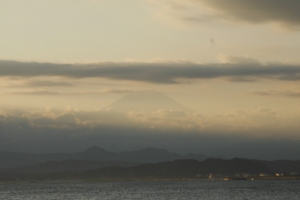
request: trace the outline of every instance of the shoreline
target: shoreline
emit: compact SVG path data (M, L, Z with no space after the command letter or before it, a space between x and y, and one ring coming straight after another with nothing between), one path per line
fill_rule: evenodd
M123 178L117 179L76 179L56 180L4 180L0 180L0 185L5 184L13 184L34 183L87 183L108 182L150 182L171 181L264 181L268 180L277 181L298 180L300 180L300 176L297 176L293 177L247 177L245 178L229 177L217 179L193 178L160 178L154 179L150 178L132 179L121 179Z

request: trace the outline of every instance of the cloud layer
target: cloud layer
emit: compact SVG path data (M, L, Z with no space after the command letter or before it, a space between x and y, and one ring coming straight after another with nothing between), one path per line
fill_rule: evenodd
M14 91L6 92L2 92L2 95L40 95L44 96L49 95L90 95L112 94L127 94L133 92L132 90L120 89L109 89L98 91L92 92L94 91L86 91L68 92L62 92L50 90L42 89L29 89L31 90Z
M182 1L178 0L172 1L164 0L163 2L168 5L166 11L170 11L174 14L181 17L184 20L192 22L201 23L212 21L229 21L247 23L276 23L286 27L290 29L299 29L300 25L300 15L299 11L300 7L300 2L297 0L285 0L287 1L277 0L230 0L225 1L223 0L194 0Z
M255 78L259 79L264 78L269 78L283 80L300 80L300 66L275 63L264 65L260 63L242 59L243 60L235 58L230 60L230 63L214 64L201 64L186 62L143 63L133 62L107 62L87 64L64 64L28 62L0 61L0 77L6 77L10 76L23 77L56 76L74 78L104 78L118 80L125 80L158 83L177 83L185 79L189 80L202 79L224 78L228 78L234 81L245 78Z
M203 2L208 5L217 10L221 15L237 21L243 21L253 23L278 22L285 25L290 26L300 26L300 11L299 13L300 6L300 2L297 0L284 0L286 1L278 0L241 0L230 0L226 1L220 0L192 0L199 3Z
M288 121L295 125L296 118L286 118L279 113L273 110L261 108L250 113L242 112L237 112L220 116L212 124L211 119L195 118L186 118L176 112L164 110L160 110L151 114L141 113L129 113L117 114L100 111L89 111L70 109L61 110L57 109L29 110L7 109L0 109L0 150L36 152L47 152L80 151L94 145L100 146L108 150L117 151L131 150L149 147L163 148L181 153L187 153L191 152L202 153L208 155L221 155L230 157L235 156L265 159L277 159L281 158L290 159L299 159L300 148L299 147L299 139L290 135L289 124L284 128L285 134L284 136L275 135L273 131L263 129L253 129L254 126L264 126L264 124L256 123L265 119L270 120L264 123L275 124L284 123ZM207 128L197 125L200 120ZM251 127L251 134L246 130L247 126ZM298 133L299 127L295 127L295 132ZM271 132L271 135L266 134ZM291 119L295 120L293 123Z
M287 97L300 98L300 90L270 90L266 91L258 91L250 92L250 94L258 95L263 96L278 97L278 96L283 97Z

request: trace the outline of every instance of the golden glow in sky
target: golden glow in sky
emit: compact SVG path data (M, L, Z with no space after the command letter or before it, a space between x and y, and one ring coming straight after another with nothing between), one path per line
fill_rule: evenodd
M70 148L76 149L90 145L96 141L104 141L108 147L116 143L113 136L121 133L111 127L119 127L130 139L140 132L148 133L153 136L152 140L147 139L135 146L126 142L116 145L125 149L143 146L169 147L181 152L193 137L228 137L227 145L236 144L250 137L255 140L282 139L299 143L300 97L300 36L300 4L298 0L277 1L261 0L185 0L58 0L2 0L0 10L0 23L1 27L0 48L0 137L7 145L4 149L14 149L19 143L12 142L14 138L28 138L18 147L25 151L37 151L27 147L40 140L40 134L62 133L56 137L69 138ZM142 94L141 91L158 91L194 111L188 114L177 108L166 108L162 106L150 112L138 111L130 108L121 114L112 113L105 109L114 102L127 95ZM175 142L173 146L163 142L159 143L158 132L166 137L171 137L168 131L175 131L174 138L186 134L186 143ZM188 151L206 151L195 146ZM136 96L132 101L140 102L142 97ZM79 138L83 138L84 143L79 144ZM158 104L163 100L157 97ZM232 141L232 137L241 138Z

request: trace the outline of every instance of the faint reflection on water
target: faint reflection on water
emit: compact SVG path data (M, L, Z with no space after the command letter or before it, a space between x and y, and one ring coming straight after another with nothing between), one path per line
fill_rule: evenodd
M56 182L28 183L4 184L0 184L0 200L36 200L47 199L51 200L62 199L97 200L106 200L121 199L140 200L142 199L157 200L161 199L184 200L188 199L193 200L224 200L228 199L233 200L280 200L286 199L291 200L300 200L300 181L284 180L286 181L269 181L265 180L263 181L164 181L144 182L140 181L132 182L110 182L88 183L79 182L65 183Z

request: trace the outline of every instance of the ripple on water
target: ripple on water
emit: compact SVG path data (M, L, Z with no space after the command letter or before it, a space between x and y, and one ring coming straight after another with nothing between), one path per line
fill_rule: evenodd
M52 200L60 199L97 200L99 199L104 200L123 199L138 200L143 199L156 200L161 199L184 200L188 199L193 200L224 200L228 199L233 200L248 200L252 199L261 200L280 200L284 199L295 200L300 200L300 181L295 181L290 180L286 181L167 181L145 182L138 181L134 182L110 182L88 183L76 182L78 183L34 183L4 184L0 185L0 200L34 200L47 199Z

